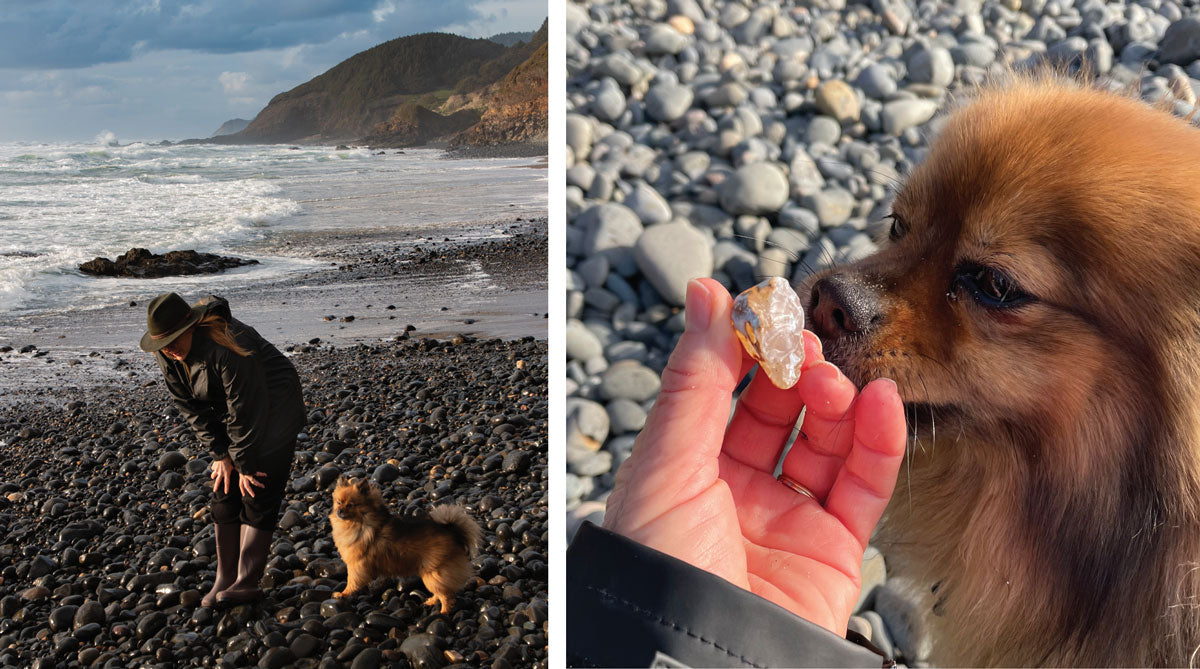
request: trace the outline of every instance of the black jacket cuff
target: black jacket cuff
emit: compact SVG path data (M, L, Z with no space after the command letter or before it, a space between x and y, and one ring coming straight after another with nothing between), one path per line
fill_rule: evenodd
M586 522L576 535L567 552L567 663L572 666L674 666L671 661L694 667L891 667L891 661L865 648L845 640L771 602L710 573Z

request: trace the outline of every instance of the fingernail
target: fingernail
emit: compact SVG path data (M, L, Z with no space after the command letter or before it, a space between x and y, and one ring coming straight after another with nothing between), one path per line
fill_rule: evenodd
M711 295L705 285L697 279L693 279L688 282L686 289L685 314L685 329L700 332L707 331L710 325L711 317Z

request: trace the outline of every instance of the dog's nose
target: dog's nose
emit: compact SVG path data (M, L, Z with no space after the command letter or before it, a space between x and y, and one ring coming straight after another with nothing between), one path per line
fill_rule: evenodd
M337 516L342 519L347 519L348 517L344 510L338 510L337 512Z
M883 308L877 293L858 278L842 274L834 274L817 281L813 286L809 312L812 318L812 329L824 340L833 340L847 334L868 334L883 321Z

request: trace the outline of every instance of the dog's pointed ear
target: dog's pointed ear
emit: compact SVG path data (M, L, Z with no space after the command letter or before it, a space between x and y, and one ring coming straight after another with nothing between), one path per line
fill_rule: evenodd
M364 494L369 493L371 488L371 484L369 478L363 477L357 484L358 489Z
M336 484L337 488L345 487L351 485L351 481L347 477L343 475L339 475Z

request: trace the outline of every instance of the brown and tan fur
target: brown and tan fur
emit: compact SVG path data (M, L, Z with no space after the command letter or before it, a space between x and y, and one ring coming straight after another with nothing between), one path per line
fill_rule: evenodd
M857 277L880 298L881 320L866 333L823 337L825 355L859 385L879 376L895 379L908 412L911 450L876 541L886 554L890 570L920 586L938 665L1182 666L1197 662L1200 629L1200 132L1185 121L1128 97L1045 75L1032 75L981 91L948 118L924 163L916 167L893 201L903 232L872 257L810 277L799 290L809 301L816 280L837 275ZM965 262L998 268L1036 299L1015 309L985 308L954 279Z
M432 595L424 604L439 605L441 613L447 613L452 609L456 593L463 589L474 573L469 559L476 553L481 541L481 529L461 506L441 505L433 508L428 517L408 518L393 516L388 510L379 490L365 479L356 482L340 477L333 495L334 506L330 516L334 541L347 569L347 583L344 590L333 595L338 598L350 596L378 578L419 576Z

